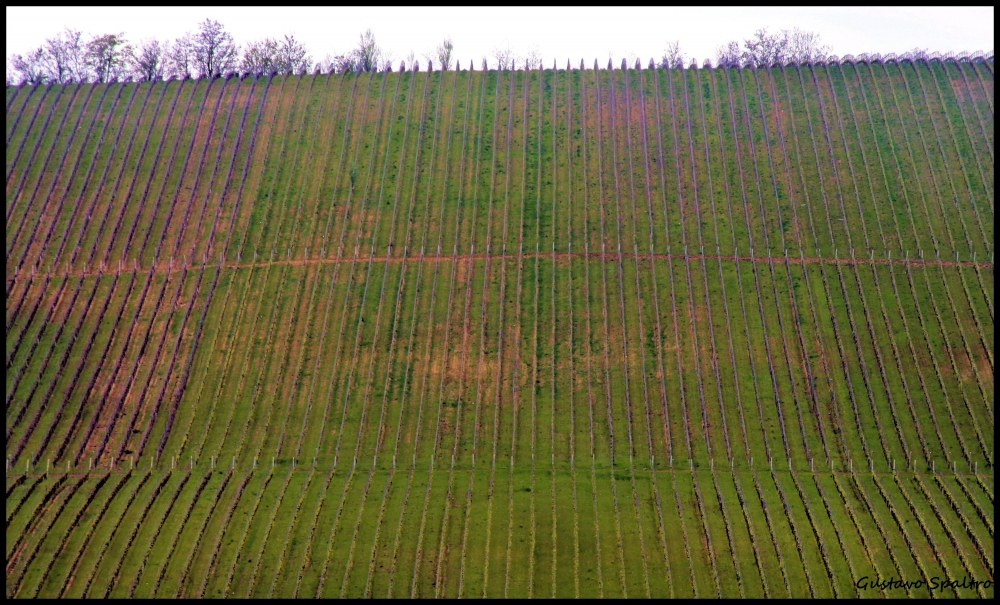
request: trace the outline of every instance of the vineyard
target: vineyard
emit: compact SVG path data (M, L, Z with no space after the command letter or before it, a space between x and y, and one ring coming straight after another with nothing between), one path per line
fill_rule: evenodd
M8 597L724 597L993 597L994 62L991 54L932 60L851 60L760 68L656 69L612 64L535 70L406 72L9 87L6 93L6 593Z

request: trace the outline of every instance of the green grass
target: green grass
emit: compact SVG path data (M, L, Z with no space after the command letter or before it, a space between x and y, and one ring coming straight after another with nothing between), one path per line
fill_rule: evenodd
M160 496L150 503L143 522L139 527L134 537L130 548L122 559L119 574L119 580L111 592L111 596L127 596L138 580L138 575L144 567L152 541L163 527L164 519L179 489L183 486L186 476L180 473L171 473L168 480L160 490Z
M28 215L35 214L29 206L33 206L40 211L40 203L33 203L37 195L44 195L45 188L39 193L45 174L45 167L52 165L50 172L54 172L63 155L54 153L59 146L60 136L64 146L70 143L69 134L64 126L68 118L73 119L81 114L95 89L81 86L73 87L60 87L56 95L49 95L51 99L49 107L45 109L45 118L37 122L38 134L30 153L21 156L28 167L22 167L21 177L17 177L15 186L7 192L11 205L11 221L19 227L7 234L7 248L14 251L18 236L26 237L28 232L20 233L21 228L27 225L30 232L32 222ZM80 102L76 102L77 98L84 99Z
M8 473L13 479L33 456L31 474L8 494L8 596L75 594L122 596L625 596L734 596L857 596L857 577L987 576L992 565L992 279L992 104L984 102L993 74L980 64L802 66L777 69L385 73L45 89L9 91L8 273L39 264L50 275L8 281ZM117 279L78 274L120 261L140 268ZM114 455L120 469L146 440L134 474L103 477ZM84 453L49 504L41 504L81 446ZM80 475L106 432L109 441L91 476ZM920 588L862 594L924 596ZM53 476L38 475L52 457Z
M83 596L91 584L91 577L96 571L109 540L113 539L113 534L121 522L122 517L130 510L136 493L147 483L148 474L131 473L123 487L110 502L102 518L98 520L94 531L89 542L85 545L74 574L65 589L64 596Z

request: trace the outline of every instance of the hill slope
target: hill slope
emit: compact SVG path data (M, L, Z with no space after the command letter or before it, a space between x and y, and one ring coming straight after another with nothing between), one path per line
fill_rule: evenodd
M928 595L927 587L863 587L862 578L993 580L993 60L824 65L765 69L643 69L361 74L134 84L48 86L7 89L7 596L790 596ZM992 596L993 588L961 588L939 594Z

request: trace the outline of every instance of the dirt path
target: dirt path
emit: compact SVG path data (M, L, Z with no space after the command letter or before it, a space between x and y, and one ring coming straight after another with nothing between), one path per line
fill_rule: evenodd
M807 264L880 265L894 264L899 265L952 267L956 266L992 268L994 263L987 261L958 261L934 259L892 259L877 257L847 257L833 258L747 255L657 254L644 254L605 252L606 261L614 262L620 259L645 259L691 261L710 260L732 261L734 258L744 262L773 263ZM404 256L355 256L350 257L319 259L298 259L252 262L222 263L223 268L232 269L255 267L264 267L269 264L298 266L355 262L396 263L403 261ZM584 253L552 252L526 253L521 255L524 260L535 258L565 260L572 258L587 258L599 260L603 255L599 252ZM84 277L112 274L116 267L106 267L99 271L92 269L81 271L54 271L49 277L56 278L67 277ZM479 253L454 256L458 262L484 260L489 256L492 260L503 259L517 260L518 254L492 254ZM175 273L198 265L161 262L153 267L154 273ZM453 257L449 255L428 254L423 256L422 262L451 261ZM149 272L149 268L137 268L133 265L121 267L122 274L137 271L141 273ZM7 284L29 277L29 272L7 277ZM407 263L421 261L417 255L406 256ZM214 269L219 263L204 264L205 269ZM37 276L44 279L44 273Z

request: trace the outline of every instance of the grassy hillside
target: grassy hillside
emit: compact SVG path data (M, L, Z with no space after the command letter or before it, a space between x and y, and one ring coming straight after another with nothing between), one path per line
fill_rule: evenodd
M589 69L361 74L7 88L7 269L7 596L703 596L928 596L927 586L858 588L861 579L993 581L994 277L993 58L986 61L825 65L763 69ZM935 595L993 597L993 587L934 590Z

